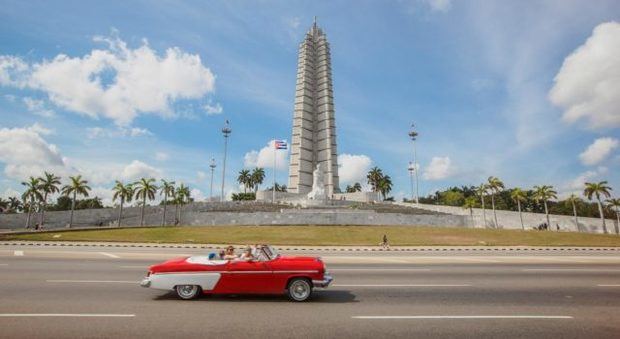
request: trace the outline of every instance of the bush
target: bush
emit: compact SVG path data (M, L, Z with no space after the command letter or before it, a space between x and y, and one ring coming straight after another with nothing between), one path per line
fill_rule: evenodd
M235 201L239 201L256 200L256 198L255 193L239 193L235 194L232 194L232 200Z

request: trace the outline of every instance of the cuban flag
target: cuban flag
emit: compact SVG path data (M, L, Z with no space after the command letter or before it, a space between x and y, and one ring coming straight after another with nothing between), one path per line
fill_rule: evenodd
M275 149L278 150L286 150L287 148L287 142L282 140L275 140L274 145Z

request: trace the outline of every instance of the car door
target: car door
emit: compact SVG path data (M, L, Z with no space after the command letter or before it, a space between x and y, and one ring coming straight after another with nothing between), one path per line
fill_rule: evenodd
M272 293L273 289L273 274L265 262L257 261L231 261L226 265L226 269L222 276L221 287L217 289L219 293Z

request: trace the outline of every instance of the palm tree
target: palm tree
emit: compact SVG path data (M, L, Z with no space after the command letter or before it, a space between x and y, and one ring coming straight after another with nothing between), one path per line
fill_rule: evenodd
M548 228L550 231L551 227L548 209L548 200L557 198L557 192L553 188L553 186L545 185L541 186L534 186L534 198L538 201L543 201Z
M174 187L175 183L176 182L172 181L169 182L161 178L162 184L160 187L160 194L164 195L163 205L164 205L162 221L162 226L165 226L166 214L166 210L168 198L170 196L174 196L175 186Z
M9 211L15 213L19 212L23 210L23 206L20 200L16 197L10 197L8 198L9 204Z
M9 210L9 201L4 199L0 198L0 212L5 212Z
M465 209L469 209L471 219L472 223L472 226L475 226L474 222L473 209L474 208L476 207L476 198L473 196L469 196L471 197L466 198L462 207Z
M125 202L131 202L134 193L133 188L131 184L126 185L121 182L117 180L115 185L113 189L114 193L113 198L113 202L120 198L120 206L117 226L120 227L122 218L123 206Z
M384 175L381 179L378 184L378 189L383 197L384 201L387 197L387 195L392 189L393 184L389 175Z
M22 194L22 198L25 202L29 201L27 210L28 212L26 226L26 228L30 228L30 223L32 212L32 208L35 204L36 201L41 201L42 197L40 190L40 180L31 176L28 181L20 183L26 187L26 191Z
M134 189L136 199L142 199L141 217L140 224L142 227L144 224L144 214L146 203L147 197L149 201L155 199L155 194L158 188L155 184L155 179L151 178L141 178L138 182L134 183L135 191Z
M62 188L61 193L66 196L72 195L72 199L69 228L71 228L73 223L73 218L76 200L78 194L88 198L88 192L92 189L87 185L88 181L84 180L80 174L76 176L69 176L70 183Z
M499 228L496 212L495 206L495 202L494 198L495 194L496 194L500 192L504 189L504 184L501 180L496 177L490 176L488 179L488 187L491 193L492 203L492 207L494 215L495 225L496 228Z
M178 223L180 224L181 222L182 208L185 203L189 203L191 200L191 194L189 188L183 184L181 184L178 189L177 191L177 195L178 203L180 204L180 208L178 210Z
M615 210L617 218L617 222L615 226L615 228L616 234L620 234L620 200L619 198L616 198L612 199L608 199L607 202L610 208L615 208Z
M511 198L515 201L517 202L519 215L521 224L523 230L526 230L525 229L522 216L521 201L522 202L527 200L527 193L519 188L516 188L512 190L511 194Z
M354 192L360 192L362 191L362 187L360 183L358 182L356 182L352 187Z
M579 204L582 200L574 194L571 194L565 201L565 203L570 203L572 207L576 227L579 232L581 230L579 226L576 205Z
M263 183L265 176L265 172L263 168L257 167L252 171L251 176L251 186L253 186L255 194L258 190L259 186Z
M587 200L592 200L592 197L595 196L597 200L598 205L599 213L601 219L604 232L606 235L608 232L606 226L601 199L601 195L602 196L609 198L611 197L611 192L612 188L607 185L609 183L606 181L602 181L597 183L585 183L584 195L589 199Z
M59 192L59 184L61 186L60 177L56 176L52 173L44 172L44 176L39 178L40 184L40 188L43 193L42 206L40 217L40 224L42 227L44 223L46 204L47 206L47 201L48 195Z
M483 220L485 228L487 227L486 217L485 200L484 198L488 191L488 186L485 184L481 184L476 188L476 192L480 197L482 206L483 214Z
M245 169L244 169L240 171L237 179L238 183L243 185L244 187L244 193L247 193L247 188L251 185L252 179L251 175L249 170Z
M378 187L380 182L384 175L383 176L382 170L377 167L373 167L368 173L367 176L368 184L372 186L371 187L373 192L377 192L379 191Z

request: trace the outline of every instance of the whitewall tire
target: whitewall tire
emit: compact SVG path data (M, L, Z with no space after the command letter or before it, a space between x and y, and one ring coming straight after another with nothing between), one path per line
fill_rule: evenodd
M199 294L201 290L199 286L195 285L179 285L175 287L175 289L177 294L181 299L188 300L196 298Z
M294 301L300 302L305 301L311 297L312 291L312 286L310 282L306 279L302 278L296 278L291 280L288 287L287 293L289 298Z

